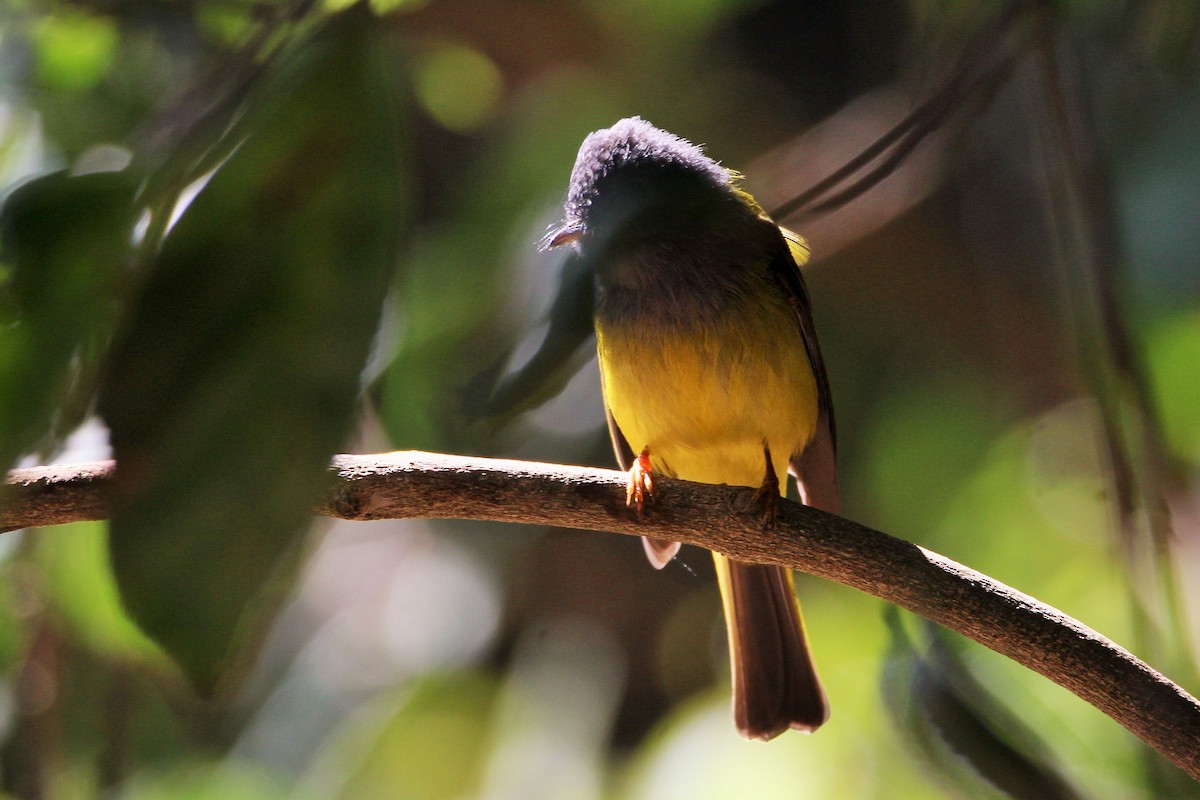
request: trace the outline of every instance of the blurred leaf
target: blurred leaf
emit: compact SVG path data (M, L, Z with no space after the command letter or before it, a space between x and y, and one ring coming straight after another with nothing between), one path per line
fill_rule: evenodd
M281 781L249 765L233 762L226 762L219 764L177 765L169 769L161 769L139 775L132 781L132 785L120 795L127 800L265 800L288 797Z
M269 605L291 559L312 506L327 482L328 459L343 443L353 423L359 384L408 215L408 187L400 174L390 72L373 18L360 6L330 20L266 76L251 96L244 124L245 139L197 196L167 238L145 288L115 347L101 402L118 461L111 552L121 593L134 618L178 660L202 689L210 690L238 664L237 650L264 616L243 619L248 605Z
M1047 760L1051 751L1032 730L1023 724L978 684L950 648L941 630L926 622L921 625L930 638L930 655L921 654L903 627L899 611L893 606L885 607L885 617L892 635L892 644L884 666L883 695L897 725L906 733L910 742L930 760L941 767L940 774L955 781L966 796L979 797L982 791L981 778L1006 796L1022 800L1077 800L1080 796ZM969 765L973 774L962 769Z
M479 446L476 432L467 427L471 407L479 405L464 394L464 387L477 385L479 373L495 363L503 344L499 323L497 296L507 275L496 269L495 240L481 218L459 228L423 238L405 258L402 282L397 293L401 332L398 351L379 380L380 415L391 440L397 447L440 450L462 450Z
M537 111L516 117L484 154L476 181L447 188L460 203L452 227L439 226L426 236L404 279L403 329L398 356L380 380L380 414L390 436L396 446L439 449L486 449L496 442L480 442L513 417L556 396L590 357L592 276L575 260L555 276L558 254L537 254L536 243L550 218L543 213L531 218L528 209L542 206L552 195L555 215L561 215L561 195L579 144L574 133L599 124L592 116L609 123L616 113L603 111L612 101L595 81L582 85L580 76L556 76L525 99ZM535 309L544 309L550 294L557 294L537 356L507 375L514 350L525 351L516 330L536 327ZM485 436L464 442L464 431ZM514 330L512 317L522 320ZM592 420L598 429L603 418Z
M561 215L562 193L583 132L620 116L606 85L590 72L583 75L553 75L550 82L526 88L518 114L505 118L476 162L470 181L441 181L436 186L454 202L454 214L424 229L413 255L407 260L399 312L401 332L396 358L379 379L380 417L392 442L399 447L482 451L494 446L486 425L472 425L487 413L496 378L507 363L516 335L511 317L527 318L531 295L538 297L551 281L548 256L529 263L549 219L541 212L531 217L530 209L541 209L552 196L555 214ZM570 352L587 357L581 344L591 335L590 310L575 310L579 343L546 342L561 352L545 362L548 372L564 367L538 401L561 389L583 361L567 364ZM496 417L533 406L517 387L510 395L518 407L495 410Z
M15 458L48 433L56 408L74 380L107 338L130 270L132 234L135 214L133 199L138 181L130 172L70 176L56 172L25 184L10 194L0 216L0 256L11 272L0 286L0 437L0 463L6 470ZM92 344L93 352L80 352Z
M46 586L49 602L71 628L75 636L99 652L112 656L128 658L161 657L161 652L136 626L122 607L108 559L106 525L102 523L80 523L41 530L34 543L34 560L40 567Z
M474 796L480 785L490 734L489 720L497 693L496 681L477 673L434 675L402 693L376 700L370 710L351 719L336 735L305 781L309 792L300 796L372 800L376 798L411 798L422 800L449 800Z
M1200 410L1195 401L1197 366L1200 360L1200 312L1191 312L1170 317L1154 326L1148 337L1147 354L1155 398L1161 411L1169 445L1176 456L1194 464L1200 463Z

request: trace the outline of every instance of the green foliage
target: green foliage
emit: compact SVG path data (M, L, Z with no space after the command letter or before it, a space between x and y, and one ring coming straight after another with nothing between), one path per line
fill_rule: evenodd
M487 721L495 701L496 685L482 675L434 675L395 695L376 698L331 738L328 749L307 777L307 785L314 795L347 800L369 800L389 798L444 800L472 796L479 790L488 743ZM347 761L354 760L354 770L342 772Z
M43 576L48 603L71 633L90 649L113 659L157 663L163 660L162 652L133 622L124 610L109 566L107 526L102 523L77 523L46 531L34 544L32 560Z
M1157 401L1166 426L1167 441L1175 457L1193 464L1200 463L1200 415L1189 398L1193 395L1195 373L1192 367L1200 350L1200 311L1193 310L1186 313L1173 315L1158 322L1148 334L1147 355Z
M38 79L49 87L70 91L82 91L94 87L103 77L106 70L111 66L117 41L117 29L113 19L78 10L55 17L43 17L34 30L34 42L37 48Z
M0 463L8 467L18 455L38 445L54 429L70 431L80 420L77 396L81 382L85 401L97 362L125 296L132 264L131 239L136 210L133 199L139 182L128 172L72 176L59 172L30 181L9 194L0 216L0 256L8 270L0 285L0 377ZM67 419L55 420L55 416L65 412Z
M326 484L328 460L350 433L361 371L377 325L407 213L385 63L367 16L357 8L322 26L295 55L274 65L234 132L234 152L201 189L152 259L148 277L113 346L100 403L119 465L111 540L113 564L125 603L139 624L166 647L203 689L212 690L232 667L247 626L245 611L288 571L311 507Z
M948 635L924 625L929 653L922 653L904 629L899 611L889 606L886 615L893 642L884 669L883 694L908 744L925 757L948 783L957 783L965 797L1005 796L1020 800L1077 800L1080 796L1046 757L1051 751L1033 730L1027 729L977 682L951 647Z
M122 796L132 800L271 800L289 797L283 785L273 777L246 765L234 763L196 763L178 765L168 769L150 771L136 780Z

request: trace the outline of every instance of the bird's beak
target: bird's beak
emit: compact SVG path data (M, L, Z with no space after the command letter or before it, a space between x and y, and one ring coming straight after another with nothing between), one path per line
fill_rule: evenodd
M545 250L552 249L578 241L584 234L584 229L570 226L565 226L551 231L540 242L540 249Z

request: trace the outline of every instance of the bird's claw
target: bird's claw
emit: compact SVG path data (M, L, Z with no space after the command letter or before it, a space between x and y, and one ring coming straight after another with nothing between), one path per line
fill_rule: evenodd
M635 460L628 473L626 497L627 506L634 505L639 514L642 512L647 499L653 499L653 486L652 473L649 450L645 449Z
M763 530L774 528L777 516L779 495L777 481L772 486L767 481L755 491L753 498L754 503L761 508L762 513L761 520Z
M756 491L753 498L756 505L760 506L762 510L762 529L766 530L774 527L777 517L780 484L772 462L769 449L764 442L765 472L763 482Z

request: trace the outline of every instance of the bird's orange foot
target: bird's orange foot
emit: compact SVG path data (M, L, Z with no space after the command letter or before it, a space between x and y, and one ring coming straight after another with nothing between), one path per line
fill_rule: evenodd
M771 528L775 525L780 495L779 490L780 486L779 481L773 466L769 449L764 446L764 454L766 467L763 482L754 494L753 501L762 509L762 526L764 530Z
M636 458L628 473L627 486L627 505L635 506L639 514L642 512L646 499L652 499L653 488L652 471L648 447Z

